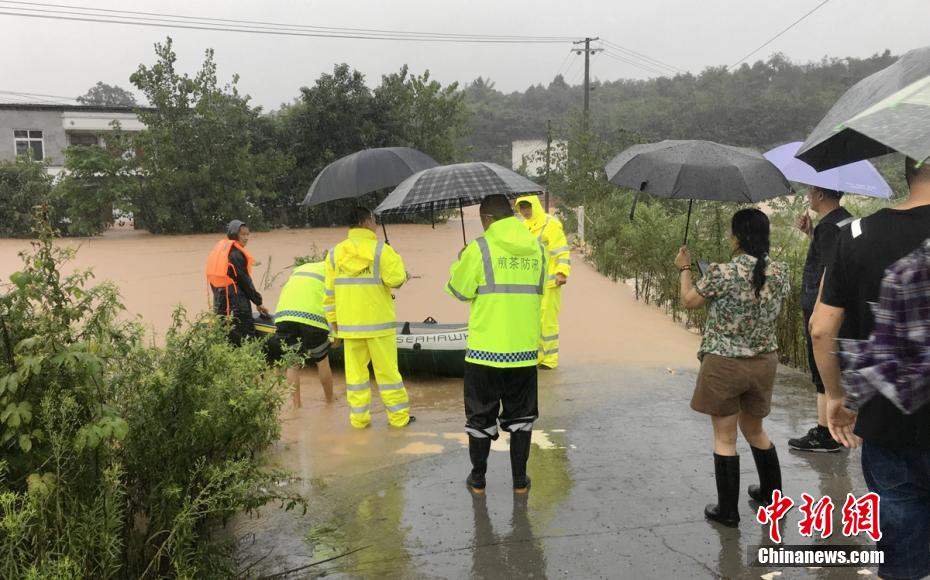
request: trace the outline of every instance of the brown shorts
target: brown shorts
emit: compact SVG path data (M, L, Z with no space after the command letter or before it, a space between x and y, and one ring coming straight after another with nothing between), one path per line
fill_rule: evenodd
M777 352L772 352L746 358L725 357L712 354L705 354L700 368L694 393L691 402L691 408L699 412L715 416L732 416L742 411L756 417L762 418L769 415L774 381L778 361Z

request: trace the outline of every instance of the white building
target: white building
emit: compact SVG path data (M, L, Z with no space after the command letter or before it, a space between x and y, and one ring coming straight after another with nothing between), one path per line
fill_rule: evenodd
M547 143L545 139L538 140L517 140L512 142L512 170L518 170L525 164L528 176L531 178L546 175L545 158ZM551 144L550 170L556 170L556 156L554 152L559 148L565 146L564 141L553 140Z
M57 174L63 170L65 148L72 145L100 145L100 134L112 130L111 122L118 121L123 131L136 132L146 129L135 113L136 107L27 104L0 104L0 161L11 161L31 150L33 159L47 163L49 173Z

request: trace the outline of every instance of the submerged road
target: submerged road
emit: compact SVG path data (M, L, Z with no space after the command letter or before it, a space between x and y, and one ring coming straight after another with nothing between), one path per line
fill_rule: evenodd
M715 500L710 420L691 411L688 405L697 370L696 352L699 338L652 307L636 302L627 287L602 277L575 254L574 273L563 294L561 341L562 367L540 375L540 413L528 468L534 484L528 498L516 498L510 488L509 457L505 440L496 442L490 460L487 497L475 500L463 485L469 469L461 381L405 376L418 421L407 430L389 430L379 400L373 397L373 427L360 433L349 428L342 375L335 378L340 401L326 406L311 369L304 372L303 409L282 411L282 439L271 452L272 460L301 479L293 488L306 494L311 509L304 515L267 506L256 516L241 516L229 524L229 532L239 539L239 556L251 577L275 574L331 558L329 562L304 569L287 577L387 578L860 578L875 574L874 568L757 568L748 566L748 546L766 543L766 535L745 495L739 507L742 521L738 530L718 527L703 520L703 505ZM81 247L73 266L95 268L96 279L117 282L131 315L139 315L157 336L163 336L176 303L196 313L206 305L203 261L218 236L157 236L118 230L96 239L62 242ZM845 493L864 494L858 452L821 455L790 454L785 442L815 423L813 389L800 373L781 369L767 427L779 450L786 494L799 501L801 492L835 499L833 544L853 544L838 532ZM392 244L406 260L408 270L417 277L396 293L399 319L417 321L432 316L443 323L465 321L468 310L443 292L449 267L461 246L460 225L387 225ZM342 228L256 233L248 247L259 260L255 278L266 281L265 302L273 306L294 257L329 248L345 235ZM20 240L0 240L0 271L5 277L19 266L15 253L29 245ZM757 480L747 444L740 440L742 488ZM811 544L798 536L796 507L784 521L785 544ZM475 214L467 211L467 237L480 233Z

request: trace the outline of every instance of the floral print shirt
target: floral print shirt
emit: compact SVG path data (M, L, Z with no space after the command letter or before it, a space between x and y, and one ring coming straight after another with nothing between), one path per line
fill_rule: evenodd
M706 353L727 357L744 358L777 351L776 323L783 302L789 291L789 278L787 264L769 260L766 270L766 281L760 297L756 298L752 280L752 273L757 260L750 255L743 254L735 256L731 262L709 265L706 274L699 279L695 286L696 291L708 301L708 315L698 356L701 361Z

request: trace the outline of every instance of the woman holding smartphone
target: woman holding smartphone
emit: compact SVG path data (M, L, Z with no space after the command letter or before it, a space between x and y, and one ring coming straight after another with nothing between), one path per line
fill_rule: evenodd
M778 361L775 329L782 303L789 291L788 267L783 263L771 261L768 254L770 246L768 217L758 209L743 209L733 216L728 239L734 258L728 263L710 264L696 285L692 284L692 262L687 247L681 248L675 262L680 274L680 292L682 305L689 310L708 305L708 316L698 356L701 364L691 405L694 410L711 416L714 435L714 461L718 502L705 507L705 517L730 527L738 527L739 457L736 452L737 428L750 444L761 484L749 486L748 493L760 505L769 505L774 489L781 489L781 475L777 452L763 427L763 418L769 414L774 380Z

